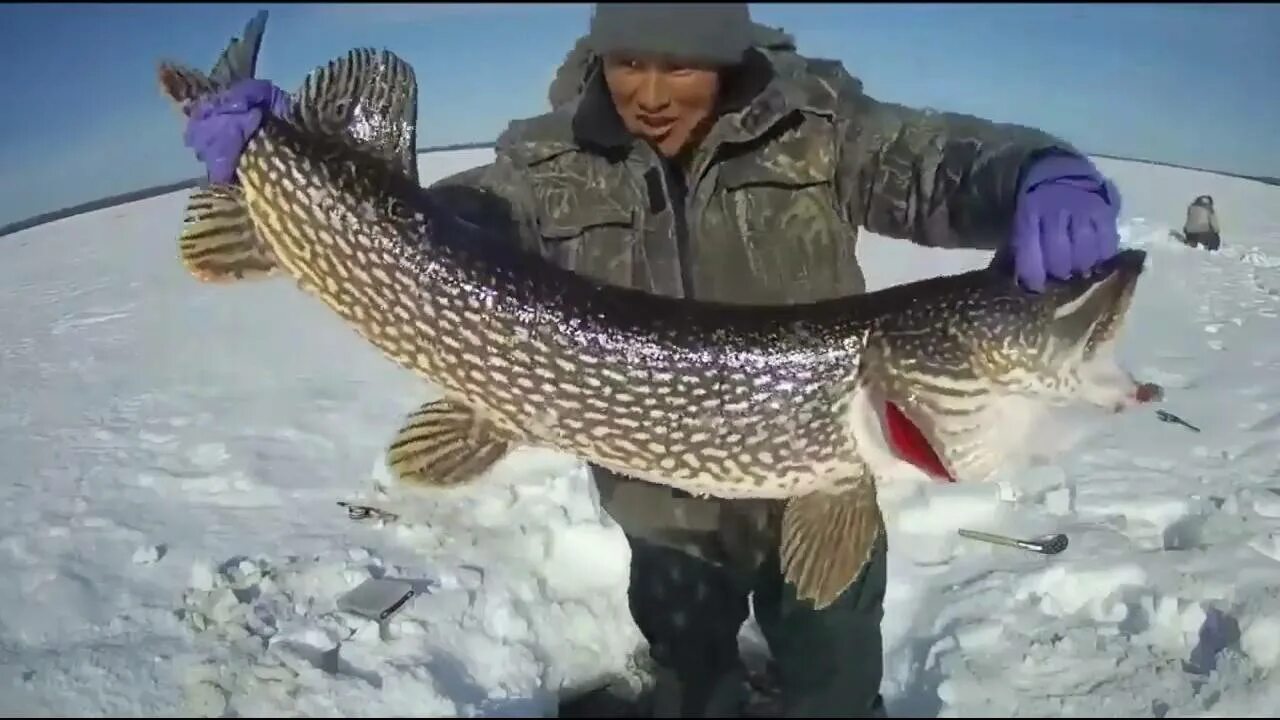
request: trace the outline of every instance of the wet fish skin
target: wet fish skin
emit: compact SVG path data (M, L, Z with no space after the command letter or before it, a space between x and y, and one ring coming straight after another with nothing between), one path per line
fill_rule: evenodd
M1126 249L1091 278L1053 284L1042 294L1024 292L1008 275L989 269L920 281L868 294L800 305L757 307L668 298L600 284L513 249L516 245L460 218L417 182L415 149L417 89L414 70L391 52L358 49L314 71L294 96L290 117L266 119L239 159L237 185L207 187L192 193L179 242L183 264L202 281L223 282L288 275L395 362L445 391L410 415L389 448L388 465L405 484L439 488L473 481L518 445L547 446L638 478L705 496L788 499L781 551L787 577L820 607L830 603L855 578L883 524L875 500L876 478L900 458L885 436L886 408L897 406L922 434L951 480L980 481L1014 457L1017 437L1054 406L1080 402L1117 410L1131 406L1137 383L1116 365L1112 352L1146 255ZM161 88L184 110L195 100L252 71L245 44L234 43L236 62L221 61L222 80L169 63L160 65ZM255 58L262 25L249 37Z

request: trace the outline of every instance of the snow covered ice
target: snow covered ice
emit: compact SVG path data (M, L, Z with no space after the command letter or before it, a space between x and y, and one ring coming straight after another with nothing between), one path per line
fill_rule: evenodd
M286 280L217 287L196 282L177 263L175 240L187 191L61 220L0 239L6 254L0 266L0 465L5 472L0 552L0 713L5 715L388 716L553 715L556 692L613 678L636 689L645 672L642 640L626 612L627 546L576 461L551 452L526 450L507 458L480 484L432 497L381 496L381 455L402 417L431 394ZM1151 252L1120 352L1137 375L1166 387L1164 408L1202 429L1197 433L1143 411L1096 428L1062 461L995 485L966 487L905 482L885 500L891 543L883 687L890 716L1269 716L1280 707L1280 370L1280 188L1206 173L1099 158L1123 191L1123 241ZM983 264L987 253L929 250L865 234L859 251L872 287ZM419 594L384 625L338 610L338 597L372 576L405 580ZM1222 224L1224 248L1213 255L1172 241L1190 198L1214 196ZM1071 546L1052 557L957 537L961 527L1023 537L1063 531ZM490 150L423 155L423 183L490 158ZM351 521L338 501L373 504L401 515L397 522ZM747 627L743 646L758 647L758 633Z

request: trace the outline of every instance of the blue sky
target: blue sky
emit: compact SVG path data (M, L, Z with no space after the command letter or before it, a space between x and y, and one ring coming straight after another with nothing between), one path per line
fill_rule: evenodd
M361 44L393 49L414 64L420 84L420 144L493 140L510 119L544 112L547 85L571 44L587 27L589 4L531 5L290 5L230 4L33 4L0 6L0 87L5 95L0 118L0 224L99 197L193 176L203 172L183 143L180 119L158 92L154 68L163 57L208 69L227 40L261 7L270 11L258 72L292 90L312 68ZM794 33L804 53L841 59L877 98L1037 126L1061 135L1088 151L1130 155L1248 174L1280 175L1280 5L1090 4L1070 5L752 4L754 18Z

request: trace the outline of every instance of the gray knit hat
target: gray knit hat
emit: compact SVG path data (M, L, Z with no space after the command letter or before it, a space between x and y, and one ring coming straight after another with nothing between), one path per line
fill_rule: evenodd
M718 66L739 64L751 44L752 26L747 3L606 3L596 3L591 20L588 41L592 50L599 55L614 52L630 52L640 54L658 54L693 62L703 62Z

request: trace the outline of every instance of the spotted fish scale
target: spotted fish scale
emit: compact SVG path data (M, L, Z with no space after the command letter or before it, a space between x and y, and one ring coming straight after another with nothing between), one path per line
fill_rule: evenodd
M270 122L248 145L238 172L257 231L281 264L388 356L479 408L498 427L590 457L629 473L668 478L686 491L727 496L784 497L828 479L814 480L806 470L825 463L830 475L848 475L858 461L852 443L840 429L834 399L850 391L861 332L836 305L815 322L797 307L767 311L729 306L693 308L682 302L595 285L575 275L501 251L480 231L431 206L429 196L402 187L418 209L387 191L397 182L383 171L353 163L318 162L301 135L285 123Z

